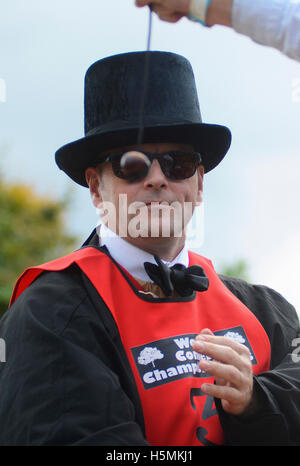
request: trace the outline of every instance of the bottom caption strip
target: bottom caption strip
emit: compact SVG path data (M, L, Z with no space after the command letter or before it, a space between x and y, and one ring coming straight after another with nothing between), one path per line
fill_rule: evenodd
M131 464L137 464L159 462L191 463L193 459L193 453L192 449L157 449L150 447L141 448L128 450L118 449L107 449L102 457L107 463L112 463L127 462Z

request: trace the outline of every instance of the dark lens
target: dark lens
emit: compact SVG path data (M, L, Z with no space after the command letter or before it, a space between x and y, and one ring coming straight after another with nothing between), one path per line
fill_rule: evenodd
M165 171L165 175L170 178L179 180L184 179L191 177L195 173L196 169L199 164L199 158L196 153L176 152L171 152L164 155L162 162L162 167Z
M112 158L112 165L115 175L119 177L131 182L136 181L145 177L148 171L150 165L150 161L144 154L137 152L129 152L120 156Z

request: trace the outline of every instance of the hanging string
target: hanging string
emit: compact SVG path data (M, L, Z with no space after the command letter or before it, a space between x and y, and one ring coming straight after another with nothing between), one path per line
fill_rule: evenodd
M144 115L145 103L147 95L148 87L149 76L150 56L151 39L152 29L152 7L153 6L149 5L149 16L148 31L147 44L145 58L144 75L142 91L141 104L139 122L139 127L137 145L139 150L143 140L144 130Z
M149 168L151 164L150 160L143 154L141 150L141 146L143 142L144 130L144 117L145 103L147 95L149 75L150 59L151 34L152 30L152 8L150 4L149 9L149 19L148 34L146 51L145 56L144 74L142 86L141 102L139 118L138 125L137 148L136 150L127 152L122 155L120 162L121 167L125 169L128 164L129 168L132 163L136 163L137 159L144 164Z

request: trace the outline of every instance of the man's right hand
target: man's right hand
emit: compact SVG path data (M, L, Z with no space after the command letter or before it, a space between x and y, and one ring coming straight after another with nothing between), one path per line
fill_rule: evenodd
M156 13L161 20L174 23L181 19L183 17L189 17L190 15L191 0L135 0L136 7L152 6L152 10ZM232 4L233 0L211 0L207 10L205 21L207 26L212 26L216 24L232 27L232 22L231 18L232 12Z
M152 10L158 15L161 20L169 22L176 22L185 16L189 17L190 6L191 0L135 0L136 7L143 7L148 5L152 5Z

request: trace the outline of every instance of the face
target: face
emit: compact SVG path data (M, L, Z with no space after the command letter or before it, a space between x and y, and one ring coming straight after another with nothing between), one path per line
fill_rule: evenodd
M172 180L167 178L162 171L158 160L154 159L145 178L134 182L129 182L114 175L110 162L106 162L100 165L100 170L91 167L86 170L86 178L94 205L102 212L102 222L122 237L142 247L146 243L158 241L170 241L173 237L185 241L184 230L192 215L195 207L202 202L203 175L204 171L203 166L199 166L196 172L192 177L182 180ZM193 146L171 143L152 143L143 145L141 150L147 153L158 154L176 150L193 152ZM134 147L128 147L109 151L104 155L115 152L124 152L134 149Z

